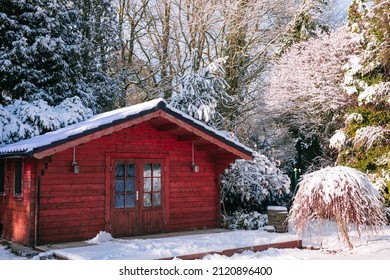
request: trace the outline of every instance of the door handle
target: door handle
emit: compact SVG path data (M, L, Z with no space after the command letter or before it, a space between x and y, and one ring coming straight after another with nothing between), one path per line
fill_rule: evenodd
M138 202L139 198L139 191L136 191L136 199Z

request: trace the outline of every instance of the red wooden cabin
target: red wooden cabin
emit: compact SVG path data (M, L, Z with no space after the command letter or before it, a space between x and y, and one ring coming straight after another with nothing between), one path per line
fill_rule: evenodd
M101 114L80 123L0 148L0 228L2 238L31 246L92 238L102 230L109 232L114 236L124 236L218 227L220 214L219 176L236 158L252 159L252 151L238 142L167 105L163 98Z

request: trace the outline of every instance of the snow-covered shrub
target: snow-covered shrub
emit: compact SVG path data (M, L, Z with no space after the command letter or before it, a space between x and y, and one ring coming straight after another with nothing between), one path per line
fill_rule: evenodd
M329 147L332 148L339 150L343 148L345 145L347 138L345 134L342 130L337 130L334 135L330 138L330 142Z
M363 116L361 114L357 113L352 113L347 115L345 120L345 124L355 123L359 123L358 124L363 122L364 120Z
M268 218L267 214L263 214L259 213L256 211L248 213L244 213L236 211L230 216L222 215L222 227L227 228L233 230L237 230L241 229L248 230L255 230L260 228L263 227L268 224Z
M68 98L63 101L58 105L55 107L58 112L62 118L62 126L71 125L90 118L93 114L92 110L84 106L80 98L76 96L74 97Z
M375 104L380 103L383 101L389 105L390 105L390 82L380 82L380 83L372 85L367 87L360 93L358 97L359 105L368 104Z
M357 147L363 147L367 149L368 150L374 145L380 143L382 143L388 139L390 134L390 130L379 126L367 126L362 128L361 128L356 131L356 135L353 141L354 146Z
M312 220L322 222L326 222L332 220L336 222L340 231L351 250L352 246L348 234L351 229L355 228L360 237L363 231L371 230L375 232L382 226L387 223L383 201L378 191L374 188L365 174L353 168L342 166L330 167L304 175L299 183L299 189L295 198L289 214L289 223L297 233L301 233L307 229L308 223Z
M244 213L249 213L254 211L265 212L268 205L272 205L289 206L291 198L290 185L290 180L288 176L284 174L278 167L265 156L256 153L253 160L237 160L222 176L221 181L222 185L221 190L223 213L227 215L231 215L237 211Z
M15 100L15 102L7 107L9 111L24 123L31 126L34 130L34 134L37 135L42 134L46 132L55 130L61 127L61 117L56 111L54 107L48 105L46 101L40 100L29 102L19 100Z
M233 103L233 98L228 95L226 91L229 86L223 77L226 74L219 62L222 62L218 60L201 69L196 72L192 69L192 71L181 78L180 83L181 84L180 93L172 98L170 105L179 110L215 128L221 129L221 128L225 127L225 118L218 109L218 107L229 108Z

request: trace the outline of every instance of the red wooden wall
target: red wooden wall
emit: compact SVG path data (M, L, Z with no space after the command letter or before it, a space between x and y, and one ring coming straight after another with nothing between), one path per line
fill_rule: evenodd
M27 245L33 245L32 243L34 231L34 218L32 214L35 209L35 204L30 204L31 197L35 197L35 190L34 186L35 178L35 167L34 160L30 159L23 159L23 171L22 196L14 196L14 163L16 159L5 159L5 190L4 194L0 195L0 222L2 225L2 238Z
M157 131L151 123L146 122L94 140L76 147L76 160L80 168L80 174L73 174L71 167L73 159L73 149L68 149L38 161L38 172L40 179L39 244L51 243L92 238L101 230L109 230L105 218L107 217L106 192L105 184L109 171L106 167L106 158L111 153L145 154L149 155L157 153L166 155L168 159L168 165L167 169L169 173L165 193L168 196L165 203L166 219L165 231L174 231L217 227L219 223L219 198L218 175L221 171L215 160L205 152L195 151L195 161L200 167L200 173L191 172L191 142L181 142L169 131Z

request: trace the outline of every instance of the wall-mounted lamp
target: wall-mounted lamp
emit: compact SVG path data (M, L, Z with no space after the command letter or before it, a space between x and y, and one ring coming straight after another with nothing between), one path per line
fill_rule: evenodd
M73 172L74 174L78 174L80 170L80 168L76 161L75 147L73 147L73 163L72 161Z
M199 166L194 163L191 164L193 171L193 172L198 173L199 171Z
M194 143L192 143L192 162L191 164L193 172L198 173L199 171L199 167L194 161Z

